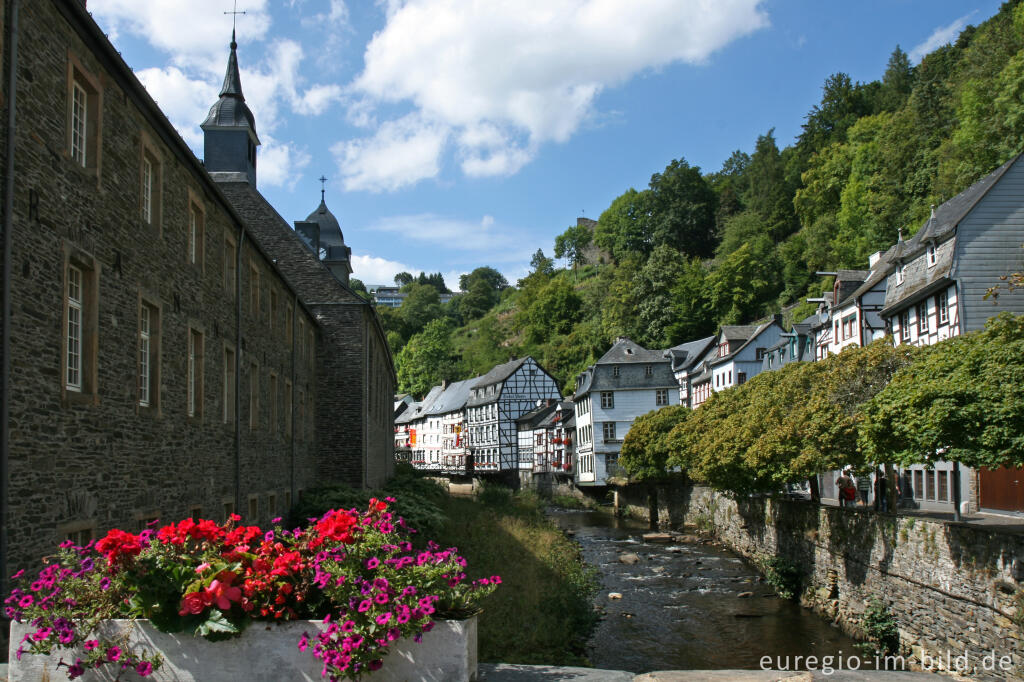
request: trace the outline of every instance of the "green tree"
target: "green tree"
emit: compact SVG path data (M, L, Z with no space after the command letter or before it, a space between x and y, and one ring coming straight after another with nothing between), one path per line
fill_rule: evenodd
M536 343L544 342L556 335L570 333L574 324L582 318L581 311L582 302L572 285L561 278L555 278L539 289L531 304L521 312L525 322L524 331L529 340Z
M669 434L678 425L684 422L693 413L687 406L673 405L649 412L636 418L624 438L619 457L619 463L629 475L631 480L649 482L663 480L668 476Z
M747 209L759 218L763 230L775 241L780 241L797 229L798 225L793 205L794 188L787 181L785 164L774 137L774 128L759 137L756 142L755 150L744 171L744 180L747 186L743 196L743 203Z
M407 333L412 334L422 330L430 321L435 320L444 316L444 310L441 305L438 291L435 287L429 284L412 283L405 288L407 295L399 309L400 314L405 322Z
M879 99L880 108L889 111L895 111L903 107L913 89L915 75L913 66L907 54L897 45L890 56L882 82L882 88Z
M715 241L715 217L717 206L717 197L698 167L692 167L683 159L671 161L664 171L653 175L649 183L650 193L647 246L646 253L658 245L667 245L690 256L709 257L714 253Z
M435 385L439 384L443 380L454 380L459 374L459 360L453 349L451 338L453 326L448 319L437 319L428 323L422 331L412 336L396 357L396 366L399 391L422 397Z
M594 234L586 225L578 224L569 227L566 231L556 237L554 247L554 254L556 258L567 258L575 271L578 264L584 263L584 251L591 243Z
M920 350L918 359L895 375L890 384L867 405L861 437L862 445L877 459L889 459L907 464L943 459L959 461L973 467L1024 466L1024 317L1004 313L988 321L985 329L960 336Z
M394 278L395 284L400 287L403 287L414 282L414 278L412 274L403 271L396 274Z
M651 193L646 190L640 192L631 188L614 200L611 204L600 216L594 235L594 243L611 254L617 262L631 253L646 253L648 245L650 203Z

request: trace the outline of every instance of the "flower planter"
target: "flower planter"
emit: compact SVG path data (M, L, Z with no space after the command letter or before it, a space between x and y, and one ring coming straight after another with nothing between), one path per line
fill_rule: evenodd
M237 638L214 643L185 633L165 633L158 631L146 621L111 620L102 626L102 634L112 638L126 632L131 646L160 652L166 661L158 671L144 679L129 670L121 675L121 680L152 680L156 682L282 682L315 682L321 680L321 663L308 651L300 651L297 645L303 632L313 635L322 628L322 621L294 621L278 624L255 621ZM460 621L436 621L434 629L424 634L421 643L402 640L393 645L380 670L365 675L372 682L413 680L436 681L471 681L477 679L477 617ZM24 635L36 629L28 625L11 622L9 682L59 681L67 678L67 668L56 666L62 657L70 663L82 652L70 649L60 650L48 657L26 654L18 662L15 653ZM103 668L88 671L78 679L87 682L115 679L119 670L114 663Z

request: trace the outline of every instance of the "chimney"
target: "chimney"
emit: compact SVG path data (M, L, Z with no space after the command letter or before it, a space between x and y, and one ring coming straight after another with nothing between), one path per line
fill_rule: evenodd
M775 313L772 317L773 321L780 326L784 325L783 324L783 315L780 313Z

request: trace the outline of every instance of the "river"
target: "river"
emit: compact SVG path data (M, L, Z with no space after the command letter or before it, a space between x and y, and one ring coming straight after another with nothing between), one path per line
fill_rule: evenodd
M648 525L633 520L616 518L608 513L551 509L548 516L562 529L573 532L586 561L600 570L602 586L596 602L606 612L588 644L587 656L596 668L642 673L656 670L760 668L762 656L772 656L771 667L792 669L793 657L821 656L857 656L856 642L812 612L791 601L778 598L748 563L728 550L708 543L654 544L641 541ZM633 565L620 562L620 555L635 553L642 559ZM622 599L608 599L608 594L621 593ZM789 665L780 665L780 657L789 657ZM753 596L738 596L749 591Z

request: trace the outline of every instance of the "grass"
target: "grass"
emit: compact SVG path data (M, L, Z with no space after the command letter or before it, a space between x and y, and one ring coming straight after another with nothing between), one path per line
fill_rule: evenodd
M479 656L482 661L571 665L587 664L583 652L586 641L597 620L592 601L597 587L596 571L583 563L577 546L542 516L543 501L530 493L502 496L493 493L482 495L483 501L464 498L449 498L444 506L449 520L439 540L445 546L456 545L468 562L470 576L498 574L502 576L503 586L486 601L479 625Z

